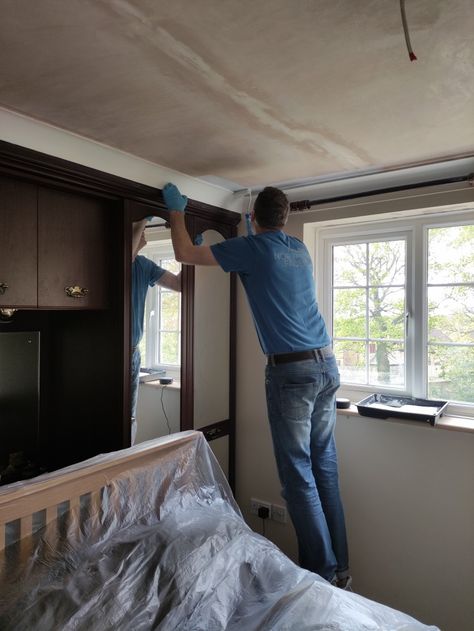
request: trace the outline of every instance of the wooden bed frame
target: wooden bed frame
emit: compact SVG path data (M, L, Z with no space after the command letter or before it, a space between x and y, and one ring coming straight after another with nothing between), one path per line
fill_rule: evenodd
M150 515L155 521L169 494L178 504L181 489L185 488L194 495L193 481L196 474L196 456L206 437L199 431L187 431L154 440L120 451L99 456L64 469L22 482L0 487L0 585L5 612L0 613L8 623L22 615L24 603L28 610L27 595L33 594L38 581L47 578L40 593L44 596L52 568L53 584L56 576L60 582L74 564L76 550L80 552L78 558L82 564L81 545L96 534L115 537L117 527L132 523L138 517L129 498L136 498L139 505L144 495L144 516ZM294 615L297 602L302 602L298 615L307 615L310 606L318 614L313 601L320 593L322 606L335 601L331 609L323 612L340 615L340 595L330 599L326 590L345 593L318 578L302 577L298 568L268 541L255 534L256 549L263 559L273 559L274 565L258 565L264 572L263 583L257 581L257 593L250 592L249 606L254 614L256 599L260 599L273 567L277 577L278 589L269 593L261 620L270 619L277 608L288 609L285 620ZM239 562L252 581L243 580L237 584L246 587L241 594L244 608L248 587L256 578L245 552ZM361 611L365 621L368 614L367 603L351 602L346 610L357 621ZM189 616L189 601L178 615ZM308 593L311 580L319 586L314 592ZM165 601L169 582L172 586L176 579L168 580L166 573ZM235 611L235 595L232 591L229 602ZM221 488L222 494L218 493L219 505L227 491ZM206 540L203 554L208 554L211 547ZM119 543L129 545L126 535ZM248 530L242 540L248 545ZM185 559L189 557L189 550L184 546ZM286 586L286 576L291 576L291 582ZM381 605L372 603L378 613ZM202 615L202 609L196 606L195 611ZM195 584L195 578L190 570L191 581ZM17 629L13 625L1 628ZM235 531L240 536L238 524ZM12 601L14 609L9 611Z
M7 539L7 524L16 525L14 543L20 542L20 552L22 560L29 556L34 532L59 519L64 513L80 507L82 498L86 498L90 505L100 510L102 499L102 490L114 479L127 477L127 473L134 469L144 467L171 453L184 444L192 442L200 432L188 431L161 438L155 439L139 445L103 456L100 462L95 458L38 478L0 488L0 566L9 543Z

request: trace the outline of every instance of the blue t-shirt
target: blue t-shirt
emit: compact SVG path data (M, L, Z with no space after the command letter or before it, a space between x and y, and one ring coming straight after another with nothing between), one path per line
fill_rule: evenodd
M255 235L230 239L211 246L215 258L225 272L233 271L238 272L247 295L262 349L265 354L285 353L324 347L331 343L323 319L318 308L311 259L306 247L300 240L281 231L269 231Z
M148 287L152 286L159 280L166 270L157 265L152 261L144 256L138 254L135 258L132 264L132 347L137 346L142 338L143 330L145 304Z

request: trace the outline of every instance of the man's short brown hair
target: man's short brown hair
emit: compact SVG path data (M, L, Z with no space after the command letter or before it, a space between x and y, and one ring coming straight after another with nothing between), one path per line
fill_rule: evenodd
M289 207L289 203L285 194L278 188L267 186L257 196L254 206L254 211L255 219L260 227L272 229L284 226L288 217Z

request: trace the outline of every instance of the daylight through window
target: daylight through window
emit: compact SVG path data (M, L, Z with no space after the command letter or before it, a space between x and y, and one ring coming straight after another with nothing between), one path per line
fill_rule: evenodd
M474 213L467 212L368 224L321 229L318 234L317 246L322 274L316 269L316 279L322 286L319 294L322 308L333 340L335 352L344 386L374 392L388 392L446 400L463 405L474 406Z
M142 366L148 368L171 367L179 367L181 356L181 293L156 285L148 289L145 310L144 334L140 344L140 351L143 359ZM140 253L152 260L162 268L175 274L180 273L181 265L175 260L170 241L150 241Z

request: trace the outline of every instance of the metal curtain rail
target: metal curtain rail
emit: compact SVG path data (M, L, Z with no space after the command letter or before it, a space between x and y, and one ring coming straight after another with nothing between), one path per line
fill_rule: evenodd
M433 180L411 184L402 185L377 189L344 195L312 200L299 200L290 203L290 211L296 212L310 209L314 206L355 199L365 197L422 188L426 187L443 185L462 182L471 182L471 185L474 184L474 173L470 173L462 176Z

